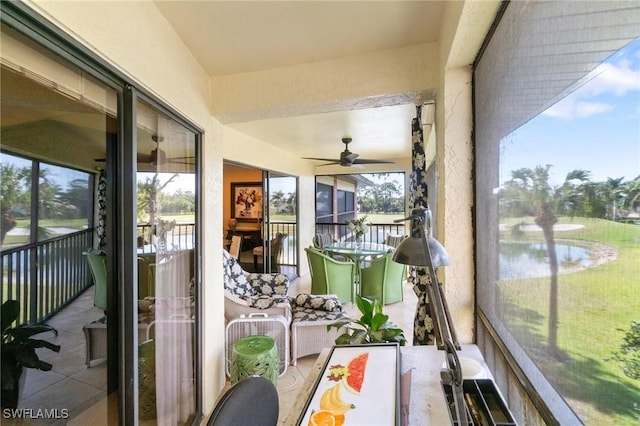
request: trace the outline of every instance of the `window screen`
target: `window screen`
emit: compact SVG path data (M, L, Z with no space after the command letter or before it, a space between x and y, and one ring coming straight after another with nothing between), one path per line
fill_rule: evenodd
M640 347L632 342L640 341L640 160L640 2L517 1L509 3L477 62L474 75L476 161L477 304L561 424L619 425L636 424L640 416Z

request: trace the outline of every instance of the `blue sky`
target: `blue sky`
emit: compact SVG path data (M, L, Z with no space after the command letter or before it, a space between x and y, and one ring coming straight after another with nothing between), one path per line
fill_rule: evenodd
M624 177L624 181L631 180L640 175L640 38L619 51L591 73L587 82L550 108L509 135L501 143L501 158L500 171L501 183L510 178L510 172L522 167L533 168L539 165L552 164L550 180L552 184L561 184L569 171L577 169L591 171L591 180L599 182L607 179Z

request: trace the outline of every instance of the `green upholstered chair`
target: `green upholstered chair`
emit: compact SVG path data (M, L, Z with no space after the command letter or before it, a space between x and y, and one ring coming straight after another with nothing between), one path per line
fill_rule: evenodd
M143 254L138 254L138 299L143 299L149 296L155 296L155 287L156 257L155 253L147 253Z
M360 294L364 297L371 299L375 299L383 305L397 302L403 300L403 288L402 284L405 277L405 265L396 262L392 260L393 253L389 253L370 261L370 266L361 269L361 287Z
M106 260L106 256L104 252L95 249L91 249L82 253L86 256L93 279L95 288L94 291L94 305L104 310L107 310L107 279Z
M342 303L353 302L353 292L355 269L355 265L352 261L346 262L339 261L313 248L305 248L309 264L312 282L311 289L311 294L335 294Z

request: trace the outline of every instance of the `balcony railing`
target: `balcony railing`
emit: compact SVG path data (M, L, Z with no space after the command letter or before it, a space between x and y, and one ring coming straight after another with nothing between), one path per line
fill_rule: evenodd
M0 272L2 276L2 286L0 296L2 302L11 299L19 301L21 306L20 316L18 323L32 323L47 320L92 284L89 268L82 252L91 246L93 230L88 229L34 243L27 244L4 250L0 254Z
M384 243L387 234L398 235L404 235L405 231L405 224L401 223L397 224L393 223L387 224L379 223L381 224L373 223L368 226L368 231L364 236L364 242L380 243ZM316 233L328 233L334 236L337 241L351 241L355 239L355 235L350 231L345 223L339 223L335 222L331 223L324 223L316 222Z
M191 223L179 223L170 231L166 235L166 245L170 248L178 248L187 249L195 247L195 224ZM152 253L156 250L151 237L151 225L147 224L140 224L137 226L138 248L138 253Z
M0 254L0 271L2 275L2 286L0 295L3 302L9 299L19 300L21 306L20 323L31 323L47 320L93 284L87 262L82 253L92 246L93 229L88 229L34 243L4 250ZM280 265L297 266L297 224L292 222L271 222L268 238L273 238L278 231L287 235L279 261ZM194 247L195 237L195 224L178 224L167 236L167 246L172 247ZM371 224L365 238L366 242L383 243L387 234L404 234L404 224ZM340 241L348 241L355 238L344 223L316 223L316 233L327 232ZM153 244L143 244L138 250L143 253L156 251ZM149 236L149 225L139 225L138 236Z
M283 242L283 249L280 257L278 260L278 265L293 266L293 267L297 266L297 224L294 222L290 222L270 221L270 235L264 236L270 241L279 232L287 235L287 238Z

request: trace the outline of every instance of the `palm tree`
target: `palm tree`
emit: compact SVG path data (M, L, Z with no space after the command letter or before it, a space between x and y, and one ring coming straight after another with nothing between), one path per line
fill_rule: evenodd
M622 201L622 207L628 210L636 212L640 207L640 176L637 176L634 180L625 182L623 185L624 189L624 197Z
M542 230L549 258L550 278L550 291L548 331L548 351L555 356L560 356L557 349L558 307L558 273L559 269L554 231L554 225L558 222L556 212L562 207L573 212L580 203L580 194L589 178L589 172L582 170L575 170L568 173L563 184L556 188L552 187L549 181L549 172L551 165L537 166L533 169L523 168L511 172L512 178L505 186L519 189L519 200L524 204L528 204L535 212L535 222Z
M605 184L606 192L606 198L609 202L611 207L611 212L610 216L613 221L617 220L618 212L618 201L624 198L624 188L623 184L624 176L616 179L612 178L608 178Z

